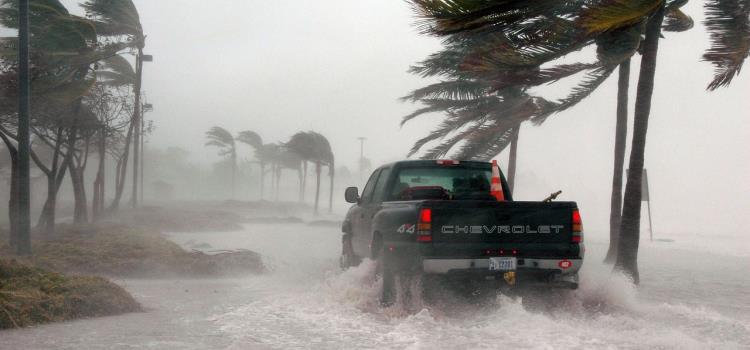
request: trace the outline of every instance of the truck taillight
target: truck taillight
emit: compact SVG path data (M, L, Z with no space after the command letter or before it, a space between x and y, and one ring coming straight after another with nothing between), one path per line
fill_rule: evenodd
M422 208L419 213L419 218L417 226L417 241L422 242L432 242L431 228L432 216L432 212L430 208Z
M459 165L460 163L460 161L454 160L438 160L435 162L439 165Z
M578 209L574 209L572 215L572 243L579 243L583 242L583 229L582 220Z

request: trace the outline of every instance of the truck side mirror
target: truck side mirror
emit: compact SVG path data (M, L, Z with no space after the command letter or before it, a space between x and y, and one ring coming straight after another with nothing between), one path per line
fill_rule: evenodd
M358 192L358 188L356 187L347 187L345 191L345 200L349 203L358 203L360 199Z

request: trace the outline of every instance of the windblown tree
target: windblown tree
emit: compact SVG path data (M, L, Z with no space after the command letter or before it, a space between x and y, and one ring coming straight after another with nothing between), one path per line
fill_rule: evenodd
M623 179L627 132L630 65L630 58L620 63L619 70L617 97L617 117L616 124L612 189L610 207L610 236L609 247L604 260L608 263L614 263L616 259L622 218L623 184ZM663 25L663 31L679 32L691 29L694 24L692 19L679 10L686 2L677 2L667 8L666 20ZM610 40L607 50L617 50L619 45L618 40ZM622 29L600 35L604 37L622 31Z
M132 143L133 147L133 179L131 205L136 208L138 201L138 178L141 153L140 146L142 134L141 125L142 112L141 93L144 50L146 37L141 24L138 10L131 0L89 0L80 5L85 9L87 17L94 23L98 35L126 44L134 51L136 64L134 82L132 80L134 96L132 125L134 130L131 134L134 139ZM127 160L124 165L127 166Z
M260 151L257 155L263 164L261 177L265 178L266 174L270 174L271 179L270 184L270 198L274 200L278 200L278 182L280 175L276 176L279 172L279 167L278 160L282 151L282 145L278 143L270 143L268 144L263 144ZM268 170L265 169L267 165Z
M204 145L218 148L219 155L223 157L227 157L230 163L231 181L231 190L232 196L234 196L237 170L237 152L235 140L232 134L222 127L215 126L206 132L207 143Z
M423 18L422 29L427 33L450 38L468 36L473 40L484 37L489 39L467 53L453 58L462 70L481 74L484 79L500 78L501 84L526 85L537 82L548 83L559 79L546 80L538 67L591 44L597 44L598 60L589 66L590 72L567 98L547 105L530 117L531 122L539 123L552 114L570 108L601 84L619 64L625 62L635 51L640 41L640 34L645 33L646 37L642 50L644 54L639 82L639 97L636 102L636 133L627 186L620 237L626 237L627 243L617 249L625 254L618 254L616 267L638 281L637 262L637 246L638 234L632 228L641 215L635 212L634 202L636 197L640 208L640 179L643 166L640 138L645 142L645 129L653 83L653 69L648 68L655 63L655 32L660 32L665 11L670 13L671 26L676 29L692 26L692 20L677 10L684 1L673 1L668 4L661 0L625 2L609 0L560 2L541 1L537 2L469 2L454 0L413 0L415 8ZM551 69L566 70L577 65L559 65ZM523 68L529 63L537 68L537 72ZM481 128L469 134L481 134ZM517 69L503 69L509 65ZM652 42L648 42L650 34Z
M329 213L332 212L333 193L334 187L335 165L335 159L329 142L327 138L321 134L311 131L310 133L315 141L315 154L316 176L316 191L314 212L318 215L321 175L321 166L328 166L328 174L330 182L329 187Z
M236 140L249 146L253 149L256 159L259 165L260 173L260 199L262 200L264 196L266 165L268 164L269 158L263 143L262 137L254 131L246 130L238 133Z
M308 162L313 162L316 156L315 151L315 138L308 132L298 132L292 136L289 141L285 143L285 146L293 152L299 155L302 161L302 180L300 186L300 191L299 198L300 202L304 202L306 190L306 185L308 174Z
M49 167L41 166L32 152L32 158L48 176L48 198L39 221L49 235L54 232L54 210L58 185L65 173L78 132L78 119L81 114L82 99L93 83L92 66L98 61L123 47L113 43L97 45L97 36L91 23L84 18L70 14L64 6L55 0L33 0L30 5L30 24L32 56L32 100L36 101L32 107L32 129L38 139L52 149L55 155ZM0 21L4 26L12 28L17 26L18 10L16 1L7 0L0 3ZM4 64L15 65L15 56L3 51ZM11 43L18 38L2 38L2 42ZM10 92L13 86L2 86Z
M271 164L273 177L272 186L274 190L274 196L275 200L279 201L280 187L282 174L285 169L295 170L298 174L300 189L302 185L302 159L297 153L290 150L285 144L280 143L278 144L264 145L263 157Z
M108 153L120 154L121 145L118 141L122 139L119 135L132 126L130 122L132 115L128 112L132 103L129 89L110 85L100 81L89 92L85 98L85 103L95 115L98 121L99 128L93 137L98 158L98 166L93 186L92 203L92 214L94 222L100 219L105 215L106 173L106 161ZM121 198L124 181L115 183L115 187L120 189L119 194L116 198ZM118 157L117 169L122 171L122 157ZM117 172L117 178L123 178L124 172ZM101 78L100 73L97 74ZM127 151L127 148L122 150Z
M572 107L589 95L608 77L617 65L635 52L632 35L627 49L620 52L600 50L596 62L586 63L547 65L566 54L592 44L601 44L592 36L585 36L573 20L566 18L565 12L539 14L524 22L495 27L490 30L463 33L455 29L443 28L440 21L429 22L442 6L449 6L444 2L417 2L417 10L426 19L422 27L426 33L447 36L445 49L411 68L411 72L426 77L439 77L442 81L414 91L403 99L422 102L425 107L404 118L404 123L424 113L442 112L447 115L442 124L429 135L416 143L410 154L418 152L429 142L443 140L424 154L425 158L441 157L453 151L454 158L487 160L497 155L507 146L517 142L520 125L527 120L540 125L549 116ZM529 95L530 89L574 76L585 72L568 96L555 102L542 97ZM511 157L510 169L515 169L515 157ZM512 170L509 177L515 177Z
M110 98L100 107L112 108L116 111L116 115L110 117L118 118L122 112L131 112L125 137L122 143L122 151L115 152L118 156L116 166L115 196L109 206L111 212L117 211L124 192L127 175L127 167L130 155L130 150L136 128L140 123L136 123L134 118L136 106L133 102L119 100L131 94L135 95L135 90L137 75L131 64L121 55L114 55L103 60L96 73L98 79L112 94L116 94L120 98ZM100 134L100 148L107 145L108 131L104 127ZM105 160L104 155L100 153L100 169L102 182L104 177L104 170L103 165ZM103 207L103 184L100 184L101 198ZM100 113L107 113L103 109Z
M30 0L30 19L32 70L31 94L33 102L31 113L35 149L49 153L50 157L44 157L33 151L31 156L38 168L48 177L48 195L37 225L50 235L54 232L56 196L66 172L70 171L75 197L75 222L86 222L88 214L84 174L93 137L105 127L97 117L97 110L88 98L95 86L97 63L110 58L127 47L137 47L144 37L125 34L129 29L119 28L117 34L112 30L113 16L92 15L90 19L72 15L58 0ZM4 97L1 109L2 133L11 154L14 150L15 125L7 122L14 120L17 83L12 78L17 63L14 51L7 48L17 46L17 37L0 38L4 45L0 61L3 76L1 89ZM0 5L0 21L5 27L13 28L17 26L18 12L17 1L1 0ZM111 11L126 1L104 1ZM103 192L95 189L95 202L103 200ZM101 211L101 204L96 203L95 210ZM106 136L101 136L102 144L106 144ZM15 216L11 207L11 224ZM100 9L92 8L90 13L96 13ZM12 196L17 192L14 187L11 191ZM109 66L105 61L101 66Z
M93 138L101 128L100 124L96 116L89 106L84 103L81 107L77 121L78 137L68 152L72 152L68 165L74 197L74 224L85 224L89 222L88 207L88 203L85 178L86 170L90 154L93 153L91 147Z
M642 55L636 94L631 150L622 213L616 245L617 253L615 260L615 270L625 273L637 284L640 280L637 262L637 256L640 238L640 221L642 197L642 179L645 157L645 148L653 91L659 40L662 35L662 29L679 31L692 27L692 20L678 9L685 1L646 1L636 4L593 4L583 10L580 21L583 27L592 33L616 30L627 26L636 18L646 19L645 35L640 50Z
M319 212L319 203L322 167L326 166L329 168L330 186L331 193L329 203L329 212L332 208L332 195L334 182L335 168L335 158L332 152L330 144L324 136L316 132L310 131L308 132L299 132L292 136L289 141L285 144L288 149L297 154L304 163L303 168L303 180L307 175L307 167L306 162L311 162L315 165L316 179L316 191L314 209L316 216ZM302 188L304 192L304 184Z

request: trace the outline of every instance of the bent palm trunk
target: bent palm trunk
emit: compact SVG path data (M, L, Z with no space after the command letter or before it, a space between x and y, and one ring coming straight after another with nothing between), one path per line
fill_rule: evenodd
M620 64L619 69L618 92L615 140L614 161L614 165L611 198L610 225L610 237L609 248L605 260L606 263L614 263L617 251L622 211L622 188L627 132L629 79L630 69L630 58Z
M624 273L632 279L634 283L639 284L639 273L637 263L640 233L640 218L642 194L642 177L644 165L645 149L648 126L658 50L658 43L665 10L665 5L663 1L659 9L648 21L640 70L635 107L632 145L623 206L623 210L615 269Z
M314 214L317 215L319 214L319 199L320 195L321 175L321 165L320 161L315 163L316 169L315 167L316 175L316 190L315 199L314 210Z
M332 213L333 194L334 192L334 180L335 172L334 167L335 166L331 165L330 174L330 182L329 203L329 208L328 210L329 214Z
M113 212L117 211L123 194L127 171L127 167L130 149L130 143L131 145L135 125L131 120L131 124L126 135L126 139L124 147L124 151L122 157L118 162L115 189L115 196L109 207L109 211Z

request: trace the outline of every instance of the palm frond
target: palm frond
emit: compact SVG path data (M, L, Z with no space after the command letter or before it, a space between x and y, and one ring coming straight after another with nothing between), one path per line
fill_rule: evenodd
M474 99L487 94L490 88L488 84L480 82L476 80L457 79L449 81L443 81L415 90L408 95L401 98L402 101L410 101L415 102L422 99L436 99L465 100Z
M422 99L421 102L427 106L421 108L410 114L402 118L401 124L402 126L409 121L419 116L429 113L452 110L467 107L476 104L479 100L496 99L497 97L488 96L477 99L471 100L436 99Z
M642 35L645 31L646 20L644 20L633 25L605 32L598 35L595 41L597 46L597 57L599 62L603 65L616 66L621 62L633 56L641 45Z
M666 12L662 29L669 32L681 32L686 31L693 28L694 22L692 18L684 13L678 8L673 8Z
M582 63L564 64L542 69L538 67L534 67L526 69L508 70L497 71L491 78L492 87L492 91L497 91L513 87L520 87L528 88L547 84L551 84L584 71L599 67L600 63Z
M596 90L611 74L614 70L616 66L605 66L594 70L586 74L582 81L572 89L570 94L557 102L546 105L543 112L532 119L533 122L538 125L544 122L550 115L564 111L576 105Z
M581 5L583 1L537 0L533 1L513 0L494 1L490 0L410 0L413 8L419 18L417 25L421 32L434 35L448 35L468 31L472 31L490 27L510 26L535 17L548 17L568 12L577 5Z
M488 123L478 128L466 137L465 141L453 157L460 159L468 159L485 161L492 158L501 152L510 142L515 124L502 120L495 120L491 123Z
M467 53L464 60L459 67L463 70L483 74L499 70L539 66L572 52L579 50L593 42L593 36L588 36L571 20L560 18L545 18L527 24L510 33L502 32L494 32L476 36L474 40L467 43L468 47L464 49Z
M98 78L106 85L115 87L130 86L134 85L137 79L136 74L131 64L121 55L114 55L101 61L100 69L96 73Z
M704 5L706 16L704 23L710 36L711 46L703 55L703 60L710 62L714 67L714 78L707 87L710 91L730 84L733 78L740 73L743 63L750 53L750 0L707 0Z
M221 148L234 148L234 138L231 133L222 127L215 126L205 133L207 140L206 146L215 146Z
M131 0L89 0L80 5L85 9L87 15L93 19L97 31L100 35L111 36L129 35L138 40L143 39L143 31L138 12L136 7Z
M237 140L248 145L252 147L257 151L263 147L263 142L262 138L258 133L249 130L238 132Z
M665 0L596 0L588 3L586 7L581 11L580 15L577 19L578 24L589 33L600 33L616 29L630 26L640 22L645 18L654 13Z

